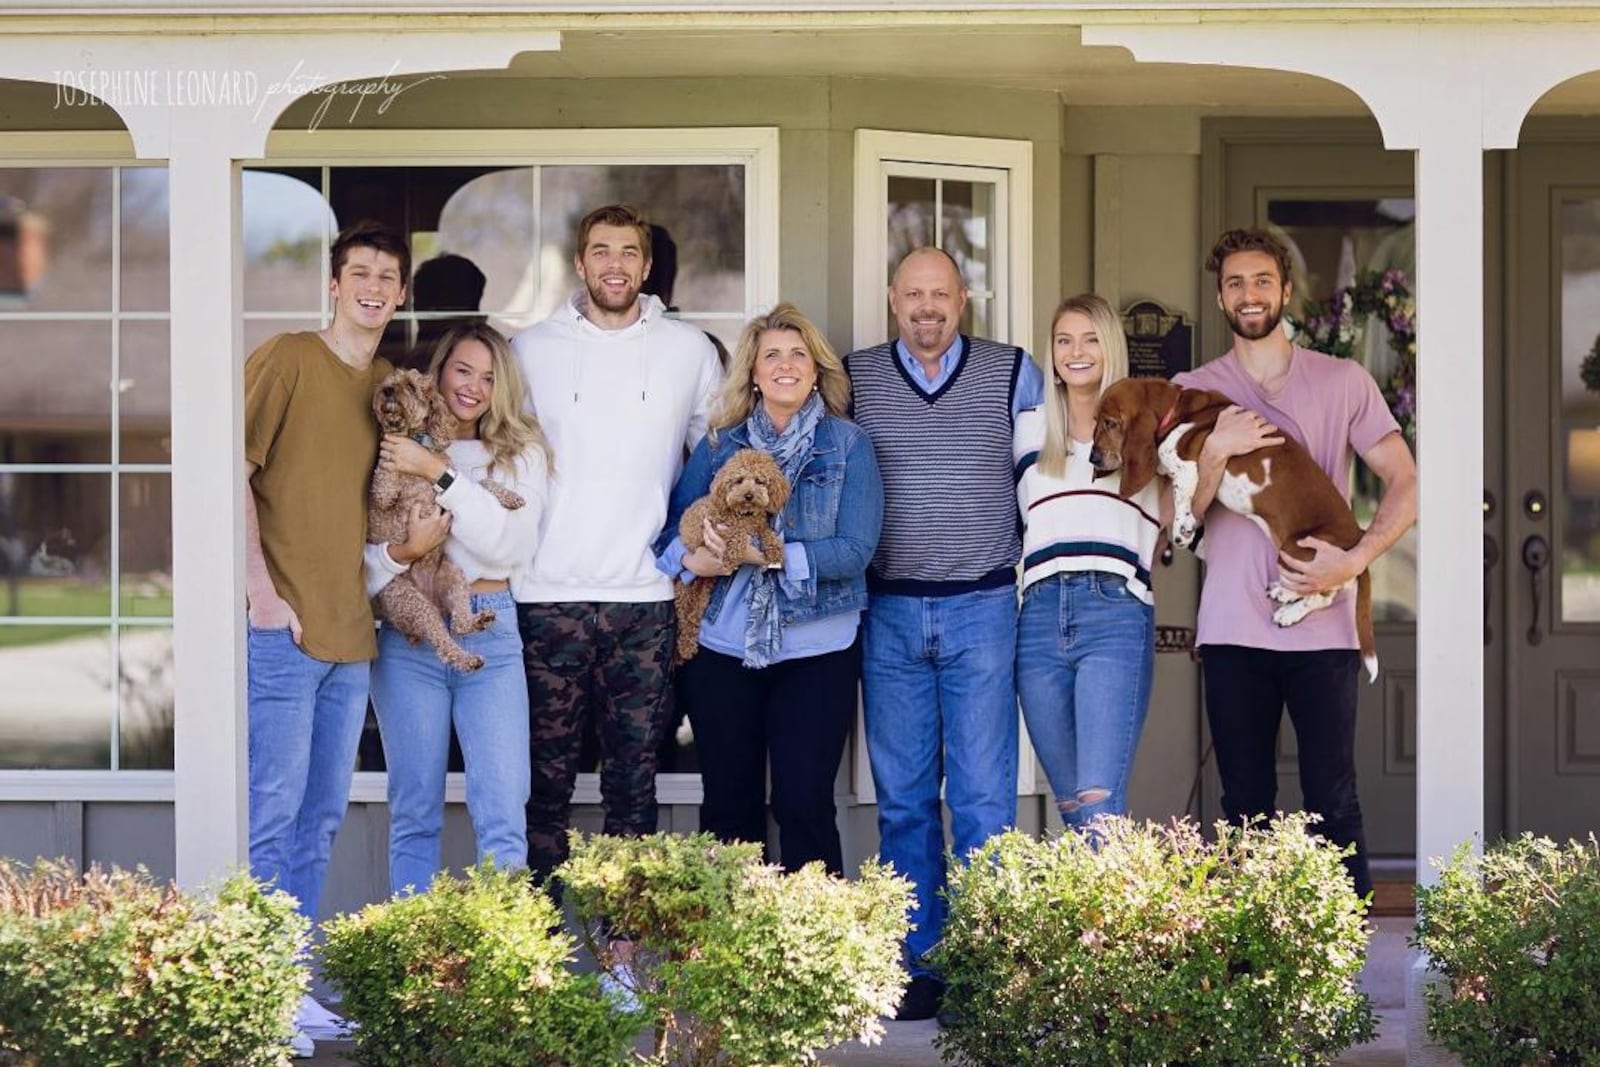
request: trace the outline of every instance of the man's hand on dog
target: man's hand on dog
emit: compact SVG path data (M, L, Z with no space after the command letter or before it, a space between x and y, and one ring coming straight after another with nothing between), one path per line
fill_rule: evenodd
M1224 461L1240 455L1246 455L1260 448L1282 444L1284 439L1276 427L1254 411L1235 405L1223 410L1218 416L1213 430L1206 440L1203 450Z
M727 543L711 519L705 519L703 526L704 545L684 556L682 565L699 577L718 577L732 574L737 567L723 565L722 559ZM766 562L757 543L752 539L747 543L739 563L766 567Z
M1355 579L1366 566L1355 554L1315 537L1307 536L1298 541L1299 547L1312 550L1315 554L1310 560L1301 560L1281 551L1279 556L1280 580L1284 587L1302 596L1334 591Z
M406 436L395 434L386 434L380 443L379 467L405 475L419 476L434 482L448 468L448 464L444 457L429 450Z

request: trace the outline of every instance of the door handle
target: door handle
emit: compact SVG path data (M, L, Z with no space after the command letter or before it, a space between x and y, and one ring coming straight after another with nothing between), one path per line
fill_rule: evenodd
M1526 636L1529 645L1539 645L1544 637L1541 629L1542 615L1541 576L1550 561L1550 548L1546 539L1538 534L1532 534L1524 540L1521 551L1522 561L1529 574L1532 600L1532 616Z
M1486 646L1492 642L1493 634L1491 623L1492 577L1493 568L1497 565L1500 559L1500 552L1497 541L1491 534L1484 533L1484 587L1483 596L1484 618L1484 642Z

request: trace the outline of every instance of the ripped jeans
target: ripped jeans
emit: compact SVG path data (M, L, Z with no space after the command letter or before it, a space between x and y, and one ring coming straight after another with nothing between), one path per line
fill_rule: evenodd
M1122 577L1100 572L1054 573L1030 585L1023 594L1017 644L1016 683L1031 741L1047 774L1060 815L1067 826L1082 829L1098 814L1125 814L1127 784L1149 700L1154 662L1154 609L1129 591Z

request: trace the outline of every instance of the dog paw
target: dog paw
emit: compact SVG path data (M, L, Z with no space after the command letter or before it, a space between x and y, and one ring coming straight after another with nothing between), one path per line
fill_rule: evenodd
M1281 582L1274 582L1266 588L1266 596L1274 602L1280 605L1289 605L1301 599L1299 595L1283 586Z
M470 616L458 623L455 618L452 618L452 629L455 634L462 635L480 632L487 629L493 625L497 616L493 610L486 610Z
M1172 527L1172 539L1175 545L1181 548L1188 548L1193 544L1199 525L1192 515L1175 518Z
M474 672L482 668L485 662L483 658L475 654L465 653L464 651L456 654L452 654L449 658L450 665L465 673Z
M1306 604L1304 600L1296 600L1291 602L1283 604L1273 612L1273 622L1282 629L1295 625L1304 619L1311 609Z

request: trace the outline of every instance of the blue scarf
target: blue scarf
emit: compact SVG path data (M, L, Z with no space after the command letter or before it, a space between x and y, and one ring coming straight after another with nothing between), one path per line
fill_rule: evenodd
M779 433L761 402L755 405L745 424L751 446L771 454L793 490L800 473L812 455L816 427L826 411L820 393L813 392L801 409L792 417L784 430ZM764 668L770 664L781 646L782 628L777 599L778 586L776 569L756 568L752 576L743 665L749 668Z

